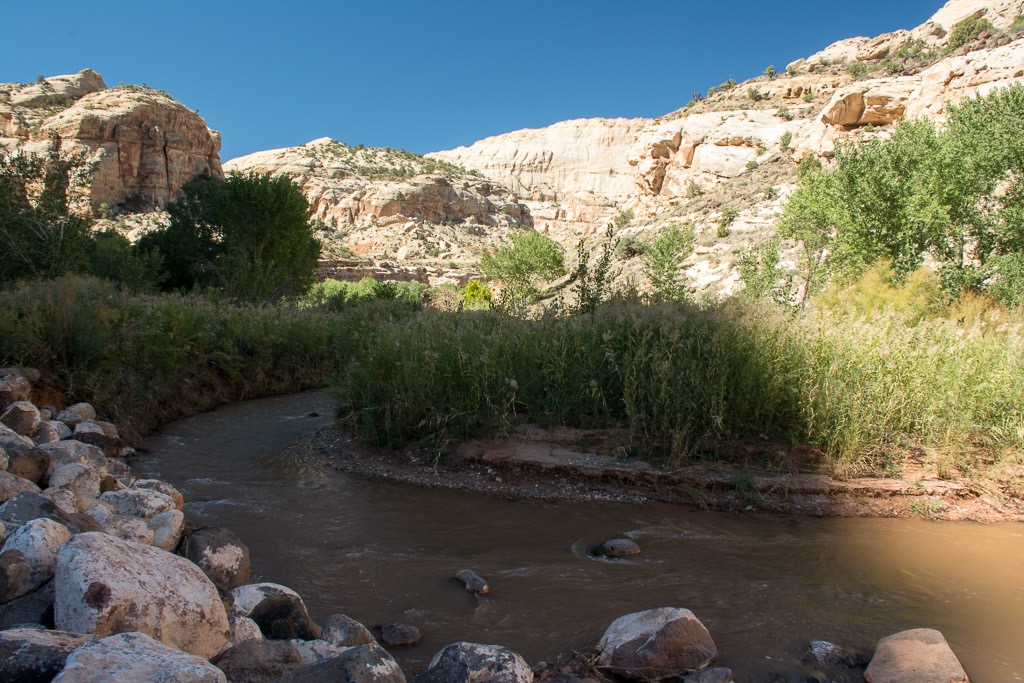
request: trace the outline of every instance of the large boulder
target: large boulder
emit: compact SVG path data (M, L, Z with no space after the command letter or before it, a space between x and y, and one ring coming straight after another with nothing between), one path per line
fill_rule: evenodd
M102 449L107 456L116 454L120 441L117 428L113 423L95 420L83 420L74 426L73 438L84 443L94 445Z
M11 459L32 449L35 445L32 439L19 434L0 422L0 448L3 448Z
M864 675L867 683L969 683L969 678L941 632L933 629L920 628L901 632L880 639L873 657Z
M22 624L39 624L51 629L55 626L53 616L54 582L50 581L38 589L32 592L0 605L0 630L9 629Z
M94 499L100 495L101 475L96 469L79 463L71 463L57 468L52 472L48 480L49 487L66 488L79 498Z
M0 522L10 525L17 526L38 518L47 518L52 519L66 526L74 533L85 531L96 531L101 530L100 525L86 515L68 513L61 509L50 500L39 493L28 491L16 495L0 506Z
M464 642L457 642L447 646L433 657L427 669L415 677L411 683L532 683L534 678L532 669L520 655L505 647Z
M72 535L67 527L51 519L41 518L29 521L21 526L9 536L3 546L1 556L10 551L19 551L27 562L30 570L23 583L22 588L17 594L9 597L18 597L36 589L51 579L54 573L57 551Z
M68 464L82 464L105 474L106 470L106 457L101 448L72 439L57 442L37 445L37 449L49 455L48 477L56 469Z
M338 656L324 661L295 669L279 678L277 683L335 683L339 681L346 683L406 683L405 677L396 661L379 645L373 644L350 648Z
M21 478L6 471L0 471L0 503L3 503L20 493L27 492L39 493L40 489L38 485L26 479Z
M131 632L92 641L78 648L68 657L63 671L54 679L54 683L108 683L112 681L125 683L226 683L224 673L201 657L170 648L140 632Z
M607 629L597 646L600 653L598 665L627 679L644 681L659 680L681 675L688 670L706 667L718 658L717 648L708 631L689 609L664 607L625 615L615 620Z
M250 559L248 547L230 530L220 527L205 527L197 530L188 536L183 549L183 555L202 569L217 587L228 592L249 582L250 575Z
M321 641L248 639L222 653L214 660L214 664L224 672L231 683L270 683L286 673L303 666L320 662L340 655L344 651Z
M10 460L7 471L12 474L32 482L38 485L44 478L49 467L49 455L44 451L26 448L20 452L11 454Z
M104 492L98 499L113 506L119 514L149 519L158 514L170 510L177 509L175 501L170 497L155 490L143 488L132 488L123 490Z
M60 631L51 631L32 628L18 628L0 632L0 680L10 683L49 683L64 667L67 658L74 650L96 637Z
M58 551L56 567L55 624L62 630L103 635L139 630L170 646L208 659L218 653L229 637L230 633L226 612L215 587L198 567L183 558L149 546L118 539L104 533L84 533L73 537Z
M184 500L182 494L174 487L168 483L161 480L153 479L140 479L130 483L131 488L153 490L163 494L173 499L178 510L182 510L184 505ZM124 467L130 472L130 468L125 463ZM108 467L109 471L115 471Z
M31 393L31 384L23 375L17 372L7 371L6 374L0 374L0 406L5 406L20 401L29 400Z
M16 401L8 406L0 415L0 421L10 429L21 435L30 436L36 432L42 422L41 416L37 407L28 401Z
M342 647L352 647L374 643L375 639L369 630L361 623L343 614L334 614L327 619L323 626L321 638L331 644Z

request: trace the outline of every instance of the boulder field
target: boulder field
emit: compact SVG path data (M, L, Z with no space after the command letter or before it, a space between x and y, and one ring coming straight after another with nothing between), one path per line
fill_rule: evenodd
M134 451L123 445L116 425L99 419L92 405L40 406L32 402L32 388L40 373L28 368L0 368L0 680L12 683L78 683L98 681L231 682L236 683L345 681L349 683L407 683L406 675L386 648L417 642L420 630L409 624L386 624L378 642L368 628L343 614L332 615L320 626L311 618L301 595L275 583L250 583L249 552L243 541L227 529L187 525L182 494L165 481L135 478L127 461ZM728 682L734 680L730 669L715 666L719 653L710 632L689 609L662 607L623 616L611 623L580 671L538 669L536 676L570 683L593 677L624 681ZM863 676L869 682L969 681L965 672L940 632L918 628L882 638ZM536 671L520 655L501 645L458 642L443 647L411 683L533 683ZM812 641L807 660L829 680L853 680L861 676L857 659L829 642ZM471 593L486 594L489 584L469 569L455 576ZM600 553L610 559L640 551L630 546L628 552Z

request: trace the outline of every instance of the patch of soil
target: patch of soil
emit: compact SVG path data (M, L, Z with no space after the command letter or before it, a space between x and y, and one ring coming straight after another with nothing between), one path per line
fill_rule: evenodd
M732 445L713 458L692 460L681 466L665 470L633 456L625 430L544 429L535 425L523 425L510 436L467 441L443 452L416 447L393 450L370 447L342 426L320 430L311 445L339 470L370 477L432 487L467 490L506 497L562 501L640 503L663 502L703 509L751 513L762 512L802 515L853 517L925 517L934 519L991 522L1024 520L1024 506L1020 500L967 479L940 479L920 461L909 457L897 477L860 477L844 479L806 471L783 471L778 462L799 462L802 449L789 447L783 454L778 444Z

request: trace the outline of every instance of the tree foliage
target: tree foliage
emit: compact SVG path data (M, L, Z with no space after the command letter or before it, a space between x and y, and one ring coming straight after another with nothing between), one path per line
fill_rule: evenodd
M653 298L662 300L685 301L689 298L683 264L686 258L692 253L695 237L692 225L681 228L677 223L669 223L661 233L647 243L643 257L644 272L650 281Z
M249 301L269 301L305 291L311 283L321 247L309 218L309 207L299 187L289 177L251 173L245 174L231 173L223 180L203 176L186 184L179 199L169 204L170 224L166 229L149 234L140 241L140 250L157 250L162 256L167 274L165 287L169 289L215 288L223 290L234 299Z
M531 303L539 297L542 283L552 280L565 274L565 263L563 250L553 239L531 229L518 231L511 236L510 244L499 248L491 253L484 254L480 261L480 267L483 274L490 278L504 282L503 299L507 302L522 304Z

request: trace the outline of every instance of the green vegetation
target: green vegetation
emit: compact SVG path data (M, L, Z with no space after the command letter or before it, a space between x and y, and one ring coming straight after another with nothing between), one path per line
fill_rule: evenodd
M1016 86L950 107L947 128L940 134L933 123L924 120L900 122L887 142L875 139L837 148L835 170L801 166L799 183L779 222L780 235L806 242L807 273L848 280L857 278L881 259L889 262L900 280L919 268L926 254L937 262L947 297L956 298L964 290L986 291L1012 306L1020 272L1016 255L1024 252L1024 186L1020 185L1024 167L1024 87Z
M779 145L781 151L785 151L789 150L793 137L793 133L787 130L780 136Z
M984 32L991 32L995 30L991 22L988 19L971 16L962 20L955 25L949 35L947 43L947 50L952 51L966 44L973 42Z
M780 266L781 254L779 238L772 238L760 246L748 248L741 252L737 265L744 287L739 294L749 301L772 300L778 303L788 303L789 295L789 286L779 286L779 280L786 277Z
M203 176L184 185L181 198L168 205L170 227L148 234L140 240L138 248L142 253L155 252L161 256L166 274L165 290L189 290L197 288L217 288L233 299L256 302L276 300L306 291L313 280L313 273L320 251L320 243L315 235L317 227L309 221L309 208L301 189L287 176L231 173L223 180Z
M644 272L651 284L652 296L653 300L685 302L689 299L688 286L683 266L684 262L692 252L695 239L694 230L692 224L681 229L677 223L669 223L661 233L646 244L643 256Z
M731 227L739 215L739 211L732 207L725 207L722 212L718 220L716 233L718 237L723 238L728 237L731 233Z
M534 302L541 294L541 281L550 281L565 274L564 254L561 247L549 237L531 229L519 231L512 235L509 245L500 247L492 253L484 254L480 261L481 272L488 277L503 282L502 303L518 308Z
M612 223L607 224L605 237L600 254L591 266L591 255L584 239L579 240L577 247L577 264L569 279L572 284L572 290L575 301L569 306L570 311L580 313L593 313L608 297L611 283L617 273L612 270L613 259L618 247L618 241L615 236L616 224L626 224L633 219L632 211L621 213Z

